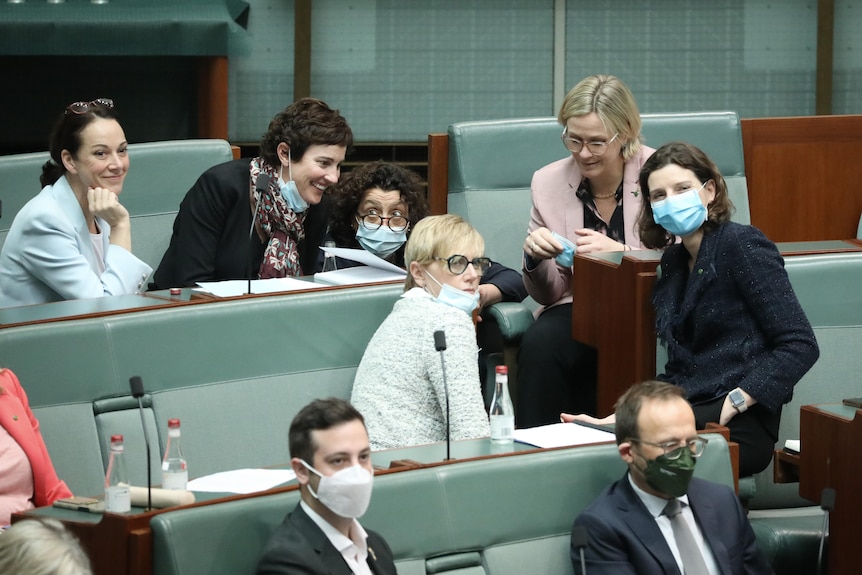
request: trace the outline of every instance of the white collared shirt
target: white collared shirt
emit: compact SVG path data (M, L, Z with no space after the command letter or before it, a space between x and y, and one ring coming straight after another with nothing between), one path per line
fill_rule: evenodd
M367 539L367 534L357 520L353 519L349 532L351 537L347 537L317 513L304 501L299 501L302 508L306 513L323 532L332 544L341 554L353 573L357 575L373 575L367 561L368 554Z
M672 553L681 573L684 573L681 556L676 542L671 523L669 518L662 513L669 500L648 493L637 486L629 472L628 477L630 484L647 509L654 518L664 537ZM699 527L691 510L687 494L677 498L681 505L682 515L689 526L695 541L701 552L710 574L715 575L720 575L720 571L714 556Z

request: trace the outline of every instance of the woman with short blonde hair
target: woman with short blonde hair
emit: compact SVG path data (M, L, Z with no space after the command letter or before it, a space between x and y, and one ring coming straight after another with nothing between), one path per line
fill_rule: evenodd
M489 422L482 397L478 369L478 350L472 314L479 304L479 278L490 267L490 260L484 256L484 242L480 234L468 223L456 215L428 216L417 223L407 243L405 254L408 271L404 293L371 339L356 372L351 402L364 416L372 449L384 449L439 442L447 438L447 415L452 440L489 436ZM444 377L437 345L437 332L444 333L446 377Z

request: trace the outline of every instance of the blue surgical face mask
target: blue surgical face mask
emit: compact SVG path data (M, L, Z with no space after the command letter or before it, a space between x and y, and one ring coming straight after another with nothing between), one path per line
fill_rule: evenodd
M692 189L656 202L651 202L655 222L674 235L683 237L689 235L698 230L707 219L709 212L700 199L699 192L705 186L706 182L697 189Z
M555 261L562 267L573 267L574 257L576 251L576 245L568 239L554 232L552 232L553 237L563 245L563 251L555 257Z
M286 182L282 179L283 165L281 166L279 176L279 185L281 194L287 203L291 210L298 214L303 212L308 208L308 204L300 195L295 182L292 177L290 154L288 152L289 160L288 168L289 170L289 180Z
M454 287L447 284L442 284L426 270L427 275L431 279L441 288L435 299L439 302L461 310L470 316L474 310L478 308L480 296L478 292L472 294Z
M366 227L362 221L357 218L358 226L356 233L356 238L361 247L367 251L382 258L386 258L397 250L406 242L407 236L407 228L397 232L389 228L388 225L381 225L377 230L372 230Z

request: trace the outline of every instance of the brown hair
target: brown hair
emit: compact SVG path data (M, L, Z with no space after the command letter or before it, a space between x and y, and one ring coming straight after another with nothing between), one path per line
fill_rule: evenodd
M654 380L650 380L631 386L618 400L615 407L615 431L616 441L618 445L630 439L640 439L640 433L638 425L638 416L645 400L653 399L665 401L675 398L685 399L684 391L679 387L669 383Z
M291 422L288 435L290 456L294 458L298 458L313 466L313 459L317 448L312 439L311 432L317 430L326 430L343 423L358 420L365 424L363 416L348 401L332 397L324 399L316 399L301 409Z
M346 120L338 110L334 110L321 100L313 98L302 98L281 111L272 119L260 145L260 156L273 167L278 167L277 148L282 141L289 146L292 160L299 161L311 145L337 145L350 149L353 143L353 134Z
M331 235L339 246L355 245L355 232L353 225L358 208L364 194L371 189L378 188L385 192L398 190L408 209L407 218L412 224L427 216L428 208L424 189L418 174L399 165L381 161L376 161L359 166L344 176L340 182L326 190L331 199L330 206L329 229Z
M734 209L728 194L726 183L719 170L703 151L691 144L680 142L671 142L660 147L647 159L640 171L639 180L640 189L644 195L644 199L638 221L640 239L647 248L661 249L673 244L676 237L655 222L651 204L648 179L653 172L672 164L692 171L701 183L713 180L715 187L715 195L713 200L708 206L708 220L703 224L704 231L710 231L729 221Z
M118 120L116 111L111 101L102 99L112 105L102 104L99 99L89 103L86 111L79 113L71 111L67 108L56 121L49 138L49 147L50 159L43 165L40 183L42 187L56 183L67 171L62 161L61 155L63 150L67 150L76 158L82 144L81 134L86 127L98 118Z

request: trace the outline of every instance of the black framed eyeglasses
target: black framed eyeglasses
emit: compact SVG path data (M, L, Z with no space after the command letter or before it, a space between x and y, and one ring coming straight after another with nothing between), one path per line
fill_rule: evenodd
M66 113L85 114L89 112L94 108L98 107L111 109L114 108L114 103L112 99L103 98L99 98L88 102L83 101L75 102L66 107Z
M393 232L400 232L405 230L409 225L409 221L406 217L399 215L388 217L383 217L373 213L369 213L362 216L356 216L360 223L366 228L373 231L379 229L385 223Z
M681 446L679 441L671 441L660 443L656 443L638 439L631 438L626 441L633 443L639 443L661 448L665 457L669 460L677 460L682 454L684 449L689 449L692 457L697 458L701 456L709 440L705 438L699 436L686 441Z
M567 128L564 128L561 137L562 141L567 149L573 153L580 153L585 145L590 153L595 156L601 156L605 154L609 145L620 135L617 133L608 141L599 140L587 142L580 139L571 137L567 135Z
M468 265L472 264L479 276L485 275L491 264L490 258L485 257L481 257L470 260L464 255L453 255L448 258L436 257L432 259L439 261L445 261L449 272L455 275L459 275L465 272Z

